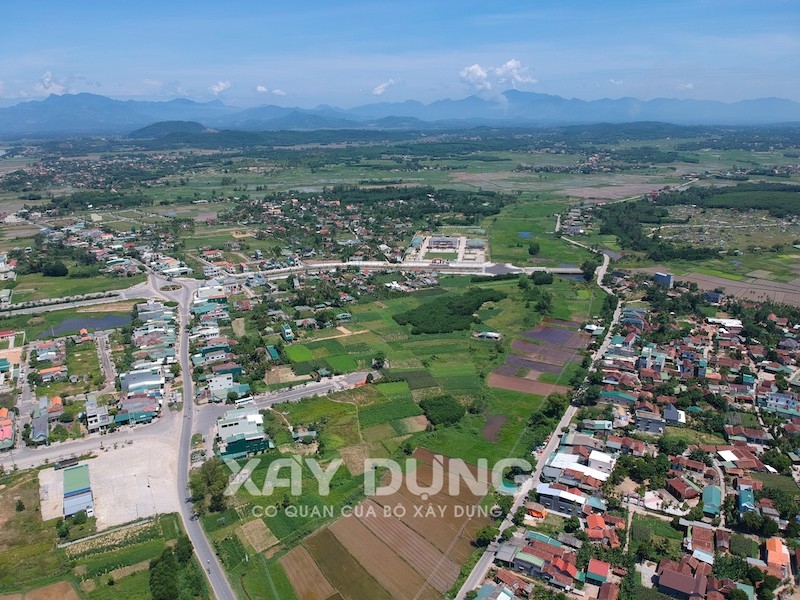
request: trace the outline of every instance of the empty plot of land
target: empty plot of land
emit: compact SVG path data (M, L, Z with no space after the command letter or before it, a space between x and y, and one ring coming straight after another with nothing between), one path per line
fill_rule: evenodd
M329 528L343 546L395 599L408 598L415 598L435 600L442 596L427 584L423 578L402 559L392 549L379 539L362 523L358 519L350 517L337 520Z
M564 329L540 325L523 333L523 337L536 340L541 342L553 344L562 345L568 341L572 336L573 332L566 329Z
M293 587L298 600L325 600L334 595L336 591L319 568L306 548L302 546L297 546L279 560Z
M375 536L393 548L408 564L429 581L432 586L441 593L447 592L455 582L459 574L460 568L456 563L449 559L429 542L394 517L384 515L380 506L368 499L362 503L362 507L369 509L361 512L360 520L373 532Z
M252 547L254 551L260 553L277 544L278 540L262 519L255 519L237 528L237 534L242 540L247 542Z
M136 443L102 453L89 463L89 475L95 502L95 512L98 530L152 516L158 513L163 514L178 511L180 504L177 488L174 483L177 478L177 447L155 438L139 439Z
M344 600L362 600L366 598L373 600L391 600L392 596L385 590L345 548L327 528L305 540L304 545L320 570Z
M545 343L575 349L581 349L586 347L590 340L589 334L571 329L565 329L540 325L522 334L523 337Z
M800 286L792 282L786 283L771 281L764 279L752 279L741 281L734 281L719 277L694 273L681 277L682 280L696 283L701 290L712 290L718 288L724 289L727 294L738 298L757 301L771 300L777 303L784 303L800 307Z
M63 581L53 584L32 590L25 594L25 600L80 600L73 586L69 582Z
M369 455L369 445L364 443L339 449L340 456L344 462L350 473L354 476L360 475L364 473L365 465L365 460ZM396 434L393 430L391 438Z
M514 351L524 353L527 358L540 360L547 363L552 364L562 365L574 358L575 352L571 350L565 349L549 344L536 344L520 340L512 340L512 348Z
M564 327L574 329L578 329L582 323L570 321L557 319L548 318L544 318L542 323L546 324L551 325L559 327Z
M493 387L543 396L547 396L553 393L559 393L566 394L570 391L568 387L512 377L493 372L489 377L487 383L488 387Z
M391 425L387 423L383 423L381 424L368 427L362 430L362 436L366 442L374 442L379 441L397 436L397 433Z
M509 419L503 415L490 415L487 419L482 431L482 435L489 441L495 441L498 439L501 428Z
M427 417L421 415L419 416L414 416L408 417L394 421L392 423L396 430L404 434L413 433L426 430L428 425Z
M506 364L514 367L525 368L542 372L555 374L560 373L563 369L563 365L546 363L525 358L515 355L509 355L506 359Z

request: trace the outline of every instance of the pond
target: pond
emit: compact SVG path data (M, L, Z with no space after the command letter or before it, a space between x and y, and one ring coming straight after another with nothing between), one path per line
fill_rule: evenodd
M68 334L77 334L83 328L92 331L97 331L118 328L130 324L132 319L130 315L109 314L97 317L72 318L62 321L59 325L41 333L37 338L56 337Z

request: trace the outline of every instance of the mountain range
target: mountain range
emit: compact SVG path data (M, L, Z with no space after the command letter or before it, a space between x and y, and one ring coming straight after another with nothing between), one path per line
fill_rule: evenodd
M227 106L218 100L203 103L185 99L162 102L129 100L123 101L89 93L52 95L42 100L26 102L0 109L0 136L7 138L30 136L71 135L125 135L152 124L165 121L195 121L210 129L226 129L248 131L342 129L402 130L449 129L479 126L514 127L655 121L685 125L763 125L800 122L800 103L780 98L764 98L728 103L717 101L658 99L644 101L629 97L586 101L545 94L509 90L494 98L488 99L475 95L456 100L446 99L427 104L411 101L395 103L381 102L345 109L324 105L311 109L283 107L268 105L245 109Z

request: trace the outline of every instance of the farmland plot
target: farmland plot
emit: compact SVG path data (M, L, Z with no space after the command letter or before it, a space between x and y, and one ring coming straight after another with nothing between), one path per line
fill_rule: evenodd
M279 560L289 579L299 600L325 600L337 592L324 575L304 546L297 546Z
M329 528L346 550L388 591L394 599L415 598L435 600L442 596L427 584L424 578L407 564L395 551L380 540L362 523L354 517L346 517L336 521Z

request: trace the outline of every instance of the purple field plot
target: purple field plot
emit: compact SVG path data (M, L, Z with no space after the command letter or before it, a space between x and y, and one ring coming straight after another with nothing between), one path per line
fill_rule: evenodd
M541 372L557 374L561 372L563 368L563 365L548 364L543 362L526 359L522 357L514 355L509 355L506 360L506 364L511 366L531 369Z
M512 343L512 349L517 352L525 353L529 359L533 359L555 365L561 366L567 362L575 360L576 352L572 349L565 347L556 346L551 344L534 344L520 340L514 340Z
M512 377L516 377L519 370L519 368L508 365L501 365L495 369L494 373L504 376Z
M570 340L574 333L574 332L568 330L541 326L538 326L522 334L525 338L537 340L546 343L558 345L563 345Z

